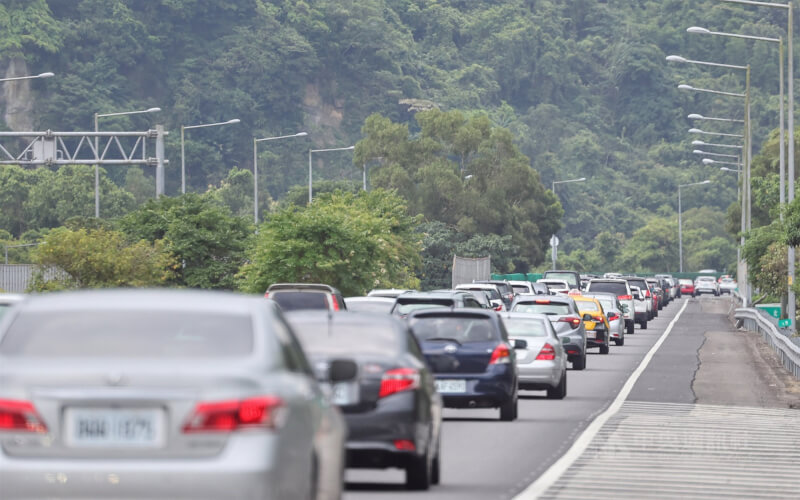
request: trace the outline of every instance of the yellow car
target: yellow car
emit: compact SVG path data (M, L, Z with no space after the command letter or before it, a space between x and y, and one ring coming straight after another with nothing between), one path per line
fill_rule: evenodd
M599 347L601 354L609 354L609 337L610 327L605 313L599 301L593 298L581 296L571 296L575 301L580 314L583 319L586 333L587 343L587 348L592 347Z

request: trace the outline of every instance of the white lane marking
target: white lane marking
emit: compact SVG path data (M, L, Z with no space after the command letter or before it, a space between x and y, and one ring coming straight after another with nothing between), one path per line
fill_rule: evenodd
M647 367L652 358L668 336L690 302L686 300L676 316L672 320L663 334L647 353L637 368L631 375L614 400L608 408L591 422L566 453L524 490L516 496L513 500L531 500L537 498L551 487L583 453L597 434L606 423L622 406L640 376Z

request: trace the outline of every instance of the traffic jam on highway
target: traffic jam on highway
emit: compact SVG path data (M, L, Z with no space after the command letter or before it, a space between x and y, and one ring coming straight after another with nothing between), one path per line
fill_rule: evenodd
M13 297L0 301L0 498L210 498L335 499L345 494L345 469L397 469L403 471L405 490L428 490L442 482L444 412L496 409L499 422L516 421L521 391L540 391L549 400L569 399L569 371L593 370L589 353L611 356L678 297L706 293L717 295L732 290L730 279L701 276L688 283L668 275L645 277L616 274L584 277L573 271L548 271L537 281L482 280L433 291L381 289L362 297L345 297L334 287L322 284L284 283L271 285L263 297L191 290L100 290Z

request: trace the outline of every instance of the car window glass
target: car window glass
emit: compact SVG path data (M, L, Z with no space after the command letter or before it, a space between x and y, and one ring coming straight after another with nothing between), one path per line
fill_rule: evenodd
M545 303L541 304L537 303L520 303L514 306L513 311L517 312L534 313L550 315L567 315L571 312L568 304L562 303Z
M556 279L565 281L571 285L578 286L579 284L574 273L569 273L546 272L544 277L550 279Z
M613 293L617 295L625 295L628 293L626 287L624 283L604 282L590 282L588 287L588 291L593 292L600 292Z
M293 322L294 330L307 353L323 353L327 355L352 355L355 349L361 355L383 355L405 349L405 341L402 337L400 329L396 328L391 322L373 321L368 322L347 320L335 320L329 323L327 318L319 321L304 321L300 320Z
M542 320L538 319L510 318L505 318L503 321L509 336L514 337L544 337L548 336L548 332Z
M292 329L286 321L282 313L276 308L272 314L266 316L266 319L273 328L280 343L282 352L287 368L291 371L304 373L313 377L313 373L303 351L302 347L293 333Z
M431 298L421 299L399 299L397 301L394 312L405 315L414 311L428 308L447 307L453 307L454 305L453 299L435 299Z
M499 335L488 317L442 316L425 316L412 319L410 326L418 340L423 341L431 339L451 339L461 343L485 342L499 339Z
M247 356L254 351L254 334L252 321L249 315L217 312L117 310L89 311L70 310L66 311L38 311L18 314L0 343L0 354L7 356L19 356L73 358L221 358Z
M329 309L328 300L325 293L310 291L277 291L269 293L269 297L277 302L284 311L289 311L309 309L318 309L325 310Z

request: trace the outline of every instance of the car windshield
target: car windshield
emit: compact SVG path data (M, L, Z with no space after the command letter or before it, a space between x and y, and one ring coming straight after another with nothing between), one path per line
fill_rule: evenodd
M499 334L488 317L448 316L426 316L412 319L411 328L419 341L436 340L452 340L462 344L476 342L486 342L501 339Z
M328 301L325 293L306 291L276 291L270 293L269 297L277 302L284 311L288 311L310 309L317 309L328 310Z
M509 336L516 337L544 337L548 336L547 326L544 321L538 319L516 318L505 318L504 321Z
M501 297L497 289L493 288L468 287L467 287L463 288L458 288L462 290L473 291L482 291L488 293L490 300L501 300Z
M352 355L355 348L360 355L383 354L390 352L398 352L401 348L404 340L400 332L390 324L386 323L339 321L334 321L329 325L327 321L297 321L292 323L294 330L301 342L305 351L311 354L342 355Z
M217 358L246 356L253 351L254 336L251 319L248 315L188 311L104 310L100 311L42 311L22 313L14 320L0 344L0 355L13 357L86 358Z
M588 291L595 292L603 292L612 293L616 295L626 295L628 292L626 287L624 283L612 282L607 282L595 281L590 283L588 287Z
M520 294L525 293L531 293L531 289L529 286L523 285L512 285L512 287L515 292Z
M514 306L513 312L517 312L534 313L550 315L566 315L570 314L570 309L569 304L552 302L545 303L520 303Z
M547 272L544 277L548 279L556 279L566 281L569 285L578 286L580 285L574 273Z
M445 298L439 299L425 298L427 299L398 299L394 312L403 315L407 315L414 311L424 309L444 307L454 307L454 300Z
M601 298L596 299L598 300L604 309L604 310L613 309L618 309L615 304L613 300L609 299Z

